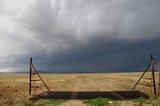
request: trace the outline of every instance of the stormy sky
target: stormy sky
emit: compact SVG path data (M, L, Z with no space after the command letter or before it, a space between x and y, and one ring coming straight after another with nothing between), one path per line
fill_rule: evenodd
M153 54L157 62L160 57L160 0L0 0L0 68L1 72L6 72L27 71L28 69L29 57L33 57L33 60L38 69L47 72L108 72L131 71L143 71L146 66L149 62L149 58L150 54Z

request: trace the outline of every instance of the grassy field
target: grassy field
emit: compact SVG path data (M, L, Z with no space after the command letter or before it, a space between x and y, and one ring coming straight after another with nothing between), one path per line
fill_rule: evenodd
M152 106L154 103L154 106L158 105L160 102L160 98L156 96L156 97L145 100L142 98L140 98L132 100L111 100L109 101L102 98L98 99L97 101L94 99L83 100L73 99L62 100L56 99L57 100L52 99L48 100L30 101L28 99L29 95L28 94L28 89L29 75L25 74L0 74L0 105L5 105L3 104L10 105L24 105L28 106L37 105L51 105L72 106L85 106L89 105L102 106L104 105L97 105L93 103L96 102L103 102L110 106L111 105L116 106L114 105L120 106L118 105L125 106L137 106L142 104L148 106ZM115 73L87 74L43 74L41 75L43 79L46 83L52 92L53 91L100 91L98 92L105 91L130 91L134 85L141 75L142 73L138 72L140 73ZM145 93L150 93L150 90L143 86L138 85L135 90L138 90ZM46 91L47 89L40 85L44 85L40 82L36 84L41 86L37 89L37 93L41 93ZM156 85L158 82L158 73L156 73ZM143 79L142 83L150 83L144 80ZM151 76L149 74L145 76L147 77ZM108 101L109 102L104 102L104 101ZM90 103L92 104L87 104Z

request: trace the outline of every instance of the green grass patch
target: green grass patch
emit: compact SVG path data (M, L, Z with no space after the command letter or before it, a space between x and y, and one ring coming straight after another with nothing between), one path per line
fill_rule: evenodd
M97 98L93 99L83 100L83 104L84 103L91 106L107 106L105 105L110 106L115 106L116 105L115 101L112 100L107 98Z
M65 100L61 99L48 99L50 100L46 103L50 104L54 104L52 105L57 106L65 102Z
M130 101L142 103L146 103L147 100L145 98L141 97L139 98L133 99L129 99L132 100Z
M31 103L25 103L25 106L34 106L34 102L29 102Z

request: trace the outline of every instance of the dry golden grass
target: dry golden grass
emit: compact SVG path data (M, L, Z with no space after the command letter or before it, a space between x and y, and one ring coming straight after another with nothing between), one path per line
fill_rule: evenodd
M50 89L52 91L127 91L131 90L134 85L139 78L142 74L142 73L138 72L140 73L111 73L91 74L43 74L41 75L43 79ZM23 105L22 104L30 102L28 99L28 91L29 85L28 87L29 79L29 75L27 74L0 74L0 105L3 104L8 104L12 105L17 104ZM141 86L137 86L136 89L136 90L140 90L142 92L149 92L149 90L145 87ZM46 91L46 88L44 87L39 87L37 92L40 93ZM158 78L158 73L156 73L156 83ZM41 82L37 85L43 85Z

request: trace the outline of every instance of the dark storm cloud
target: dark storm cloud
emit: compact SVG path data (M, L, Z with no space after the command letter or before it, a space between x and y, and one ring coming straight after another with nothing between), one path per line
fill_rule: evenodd
M31 55L34 59L35 64L39 64L43 65L45 69L57 71L85 71L89 72L126 71L137 71L144 68L147 63L149 54L154 54L157 58L160 54L159 50L160 30L160 13L159 15L160 7L160 0L136 0L132 1L124 0L22 0L2 0L0 3L0 49L1 57L0 55L1 62L1 66L5 64L28 64L28 59ZM52 65L53 68L48 68ZM50 66L45 67L46 65Z

